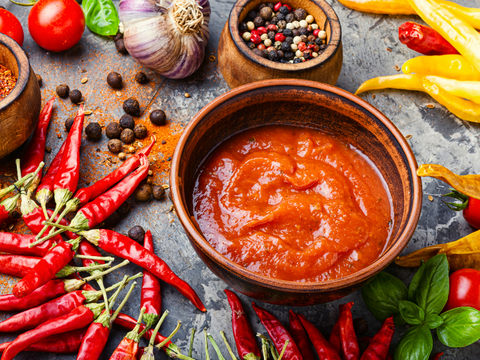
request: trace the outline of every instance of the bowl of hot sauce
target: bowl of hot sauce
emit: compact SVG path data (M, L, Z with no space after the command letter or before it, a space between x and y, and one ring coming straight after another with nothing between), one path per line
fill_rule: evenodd
M418 223L422 201L421 183L416 174L417 162L405 138L390 120L373 106L346 91L327 84L297 79L267 80L245 85L228 92L209 103L190 122L179 141L172 161L171 176L171 194L179 218L196 252L209 268L235 290L261 301L282 305L303 306L332 301L352 293L392 262L408 243Z

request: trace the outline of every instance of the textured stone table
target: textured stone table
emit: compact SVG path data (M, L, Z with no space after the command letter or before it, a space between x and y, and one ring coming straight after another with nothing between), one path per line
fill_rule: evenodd
M43 76L43 101L52 96L56 85L65 83L84 92L86 108L94 112L85 121L97 121L103 124L114 119L118 120L123 113L121 106L124 98L135 95L140 101L145 114L156 108L164 109L172 123L184 126L200 108L229 89L214 62L209 61L208 56L215 55L221 30L233 5L233 0L212 0L211 36L204 65L193 76L180 81L169 80L148 72L152 82L142 89L132 81L135 72L141 69L131 57L118 55L112 41L96 36L86 30L80 43L69 51L58 54L46 52L34 43L27 30L28 9L11 4L6 0L0 0L0 4L18 16L25 28L25 43L23 47L29 54L34 70ZM233 346L230 310L223 291L225 284L206 268L193 251L177 218L170 210L170 200L159 202L153 200L147 203L132 203L134 209L115 228L124 234L131 226L138 224L153 231L156 252L168 263L177 274L189 281L204 301L209 312L201 313L173 288L164 284L162 289L163 307L171 312L160 332L167 335L173 329L178 318L184 322L174 341L183 349L187 349L191 326L200 331L207 327L228 357L218 331L225 330ZM426 95L415 92L390 90L365 93L362 97L386 114L406 136L411 135L409 142L419 163L440 163L461 174L480 173L480 125L460 121ZM395 68L416 54L398 42L397 31L399 24L409 20L420 21L416 16L396 17L364 14L347 9L334 0L328 0L338 14L342 24L344 51L344 64L337 86L352 92L364 81L372 77L399 73ZM473 231L460 214L449 210L442 202L440 196L448 191L448 186L438 181L424 178L424 201L419 225L405 253L426 246L455 240ZM381 326L364 305L359 291L339 301L295 310L305 315L327 335L338 316L338 303L354 301L353 315L367 319L369 326L368 336L372 336ZM82 152L82 171L85 175L80 185L93 181L117 165L107 161L105 134L99 143L93 143L85 139ZM49 135L48 144L53 150L47 157L48 165L67 134L63 130L63 121L74 114L75 109L68 100L57 100L53 122ZM433 352L445 351L444 359L478 359L480 343L462 349L447 349L436 339ZM113 70L120 72L124 77L126 85L119 96L105 85L106 74ZM124 330L114 327L111 337L101 359L107 359L125 334ZM140 287L138 285L124 311L136 318L139 311ZM74 359L75 355L23 353L17 358ZM387 270L409 284L414 272L392 265ZM196 333L194 359L205 359L203 334ZM248 304L253 300L241 295L255 330L266 333ZM265 305L286 324L289 309L285 307ZM12 169L12 163L1 160L0 165L0 179L6 180L6 176ZM479 6L478 0L461 0L461 5ZM123 272L108 277L109 284L122 278ZM124 272L132 274L141 270L132 264ZM405 330L404 326L396 332L394 343L398 341ZM9 334L0 336L1 342L15 338ZM168 160L159 158L160 168L168 164ZM158 173L155 180L160 183L165 177ZM89 78L85 84L80 83L82 78ZM210 346L212 359L217 358ZM434 104L435 108L428 108L426 104ZM4 286L3 291L10 291L9 286ZM426 199L431 194L433 201ZM144 114L141 121L147 121Z

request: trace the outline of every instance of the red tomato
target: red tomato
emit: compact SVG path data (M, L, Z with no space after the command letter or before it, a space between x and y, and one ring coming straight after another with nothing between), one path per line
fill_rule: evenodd
M449 279L450 284L449 297L444 310L449 310L454 308L466 306L475 308L480 311L480 271L472 269L462 269L454 272Z
M463 215L466 221L473 227L477 229L480 229L480 200L478 199L472 198L470 197L468 201L468 205L467 206L463 211Z
M43 48L50 51L59 52L69 49L75 45L81 38L83 34L85 26L85 19L83 11L79 4L74 0L40 0L34 5L29 14L28 21L29 32L36 43Z
M0 9L0 32L10 37L14 40L22 47L24 39L24 34L23 29L18 19L10 12L4 9Z

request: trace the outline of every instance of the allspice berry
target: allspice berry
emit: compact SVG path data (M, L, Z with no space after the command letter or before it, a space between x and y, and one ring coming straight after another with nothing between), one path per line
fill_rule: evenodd
M69 95L70 90L68 85L64 84L63 84L56 86L56 92L59 97L63 98L67 98Z
M134 131L130 129L126 128L125 130L124 128L120 136L121 141L122 141L127 144L128 144L132 143L135 139Z
M150 120L153 124L158 126L162 126L166 124L166 115L164 111L162 110L155 110L150 113Z
M157 200L162 200L165 196L165 192L166 194L164 187L160 185L154 185L153 188L153 197Z
M115 72L110 72L107 77L107 82L109 86L115 89L119 89L123 86L122 77L119 73Z
M131 97L124 101L123 106L124 111L128 114L137 117L141 116L140 115L140 107L139 102L133 97Z
M149 200L152 194L153 190L151 185L147 183L141 183L137 188L134 193L134 197L139 201L145 201Z
M106 136L112 139L118 139L120 136L123 130L121 126L116 122L111 122L107 125L106 130Z
M263 7L260 11L260 16L265 20L270 20L272 18L273 14L272 9L271 9L268 7Z
M142 226L137 225L133 227L128 231L128 237L142 244L143 244L145 235L145 231Z
M68 132L69 132L74 122L74 118L67 118L69 119L65 120L65 124L64 122L65 127L65 131Z
M147 76L144 72L140 71L135 76L135 81L140 84L144 84L148 83L149 80Z
M135 125L135 122L132 116L127 114L121 117L119 121L120 126L125 129L126 128L133 129Z
M117 139L113 139L109 141L107 145L110 152L114 153L118 153L121 152L123 145L121 141Z
M76 90L72 90L69 95L71 101L75 104L77 104L81 102L82 100L82 94L79 90L75 89Z
M137 124L134 128L133 132L134 132L135 137L138 139L142 139L146 137L147 137L148 131L146 127L142 124Z
M99 140L102 136L102 129L100 125L96 122L91 122L86 126L85 131L85 132L88 138L94 140Z
M128 52L124 44L124 42L123 38L116 41L115 42L115 46L118 52L124 54L128 54Z

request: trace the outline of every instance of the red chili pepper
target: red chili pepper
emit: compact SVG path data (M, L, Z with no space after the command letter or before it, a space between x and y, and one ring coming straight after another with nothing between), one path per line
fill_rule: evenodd
M312 351L309 343L308 336L300 320L296 314L290 309L289 316L289 331L298 347L301 353L304 360L315 360L315 357Z
M289 344L288 344L284 354L284 359L289 360L302 360L302 356L293 338L290 334L280 322L277 318L268 312L264 309L258 306L254 303L251 303L257 315L262 323L266 329L276 348L279 353L281 352L284 346L286 341L289 340Z
M179 292L192 302L198 309L205 312L206 310L200 299L190 285L178 277L165 262L152 252L147 250L136 242L128 237L117 233L111 230L102 229L100 230L80 231L79 235L83 236L89 241L109 253L128 260L149 271L155 276L176 288Z
M458 54L458 52L442 35L432 28L412 22L406 22L399 27L399 40L409 48L425 55L439 55Z
M27 256L19 255L0 255L0 273L3 274L20 277L24 277L41 259L38 257Z
M228 301L232 311L232 327L236 345L240 360L257 360L261 359L261 353L250 325L241 302L237 295L229 290L227 289L223 291L226 293Z
M339 320L337 320L333 327L328 341L332 347L338 354L342 354L342 348L340 334L340 327Z
M114 351L109 360L137 360L137 356L139 351L139 341L141 337L139 333L140 326L144 312L145 312L145 308L142 308L138 319L135 328L128 333L126 335Z
M48 352L53 353L69 353L76 352L79 348L87 328L86 327L81 329L71 331L61 334L54 335L46 338L39 342L31 345L27 348L22 351ZM11 342L8 342L0 344L0 353L3 353L7 347L11 344Z
M56 245L56 242L52 240L49 240L41 244L41 245L30 248L29 246L35 241L35 236L33 235L18 234L10 233L0 232L0 251L3 252L13 254L24 255L39 256L43 257L49 250L51 248Z
M35 209L27 214L24 214L22 217L25 223L30 230L35 236L44 228L43 222L47 220L53 215L53 211L51 209L47 209L48 219L46 219L44 214L39 207L35 207ZM70 239L74 239L78 237L77 235L69 231L63 233ZM54 236L51 240L58 242L63 241L62 236ZM60 224L67 226L70 224L66 219L62 219Z
M308 335L315 348L316 351L320 359L329 360L341 360L340 355L336 351L324 337L316 327L306 319L303 315L299 314L298 316Z
M41 112L30 142L22 158L22 177L35 171L44 158L46 139L47 141L47 132L51 117L55 96L45 104L45 105ZM34 191L38 185L42 177L42 173L40 171L35 178L29 188L30 193Z
M34 329L26 332L18 336L7 348L2 355L2 360L12 360L19 353L30 346L50 336L66 332L83 328L93 322L95 318L99 316L104 304L88 304L79 306L69 313L60 317L45 322Z
M395 328L393 317L390 317L385 320L381 328L374 337L373 337L364 353L362 355L361 360L386 360L389 352L389 348L394 334Z
M344 360L358 360L360 357L360 351L357 338L355 332L353 325L353 319L351 311L351 307L353 306L353 302L348 302L350 303L340 305L339 323L340 327L340 336L342 344L342 352Z
M6 199L1 202L0 203L0 225L2 224L10 218L12 214L16 207L16 204L20 196L20 194L18 194L14 196Z
M47 210L46 206L53 196L53 186L55 178L61 163L66 144L66 140L62 145L48 169L37 189L36 195L36 199L41 206L45 214L47 214Z
M431 360L439 360L440 358L443 354L443 352L439 353L437 353L433 356Z
M80 243L78 250L78 253L82 255L97 257L101 257L102 255L97 249L96 247L89 242L83 239ZM82 259L82 263L84 267L88 267L97 264L105 264L105 262L101 260Z
M159 320L161 313L161 309L162 303L160 281L153 274L148 271L144 271L141 292L141 303L140 307L146 309L145 313L143 317L145 323L148 328L152 327ZM153 241L151 233L149 229L145 234L144 241L144 248L150 252L154 253Z

